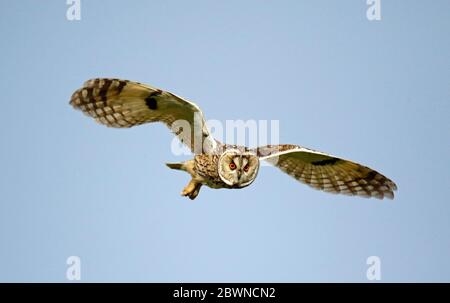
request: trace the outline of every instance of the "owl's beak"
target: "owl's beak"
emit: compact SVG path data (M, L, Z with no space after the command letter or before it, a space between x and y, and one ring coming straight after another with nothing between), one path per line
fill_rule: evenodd
M237 170L238 178L238 183L240 183L241 179L240 181L242 173L242 172L241 168L243 164L243 159L242 155L239 156L239 160L240 166L238 172Z

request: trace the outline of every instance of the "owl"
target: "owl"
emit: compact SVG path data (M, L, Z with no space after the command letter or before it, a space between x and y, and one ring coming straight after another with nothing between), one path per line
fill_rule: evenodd
M126 80L101 78L86 81L83 86L74 92L69 104L104 125L117 128L127 128L146 123L161 122L168 126L181 142L187 145L194 154L193 159L179 163L166 163L169 168L187 172L192 178L180 195L195 199L203 185L216 189L220 188L237 189L249 186L257 177L261 161L267 161L295 179L316 189L331 193L338 193L355 196L393 199L397 186L392 180L372 169L357 163L297 145L288 144L270 145L255 148L221 143L210 135L202 112L197 105L170 92L147 85Z

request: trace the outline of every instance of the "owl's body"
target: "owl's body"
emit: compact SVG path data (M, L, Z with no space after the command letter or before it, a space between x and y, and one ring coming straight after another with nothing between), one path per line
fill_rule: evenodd
M192 159L181 163L165 163L169 168L181 170L185 171L191 175L193 182L213 188L224 188L228 187L226 183L222 181L220 177L217 168L220 155L213 155L201 154L196 156Z
M192 173L188 171L190 173L194 180L198 180L202 184L212 188L228 188L229 186L220 178L218 170L219 161L220 155L210 154L201 154L196 156L191 160L187 163L191 163L192 160Z
M246 187L252 183L256 176L259 167L259 161L256 155L251 154L249 150L242 146L232 146L221 145L220 148L224 151L220 154L203 154L195 155L193 159L180 163L165 163L170 168L185 171L191 175L191 181L183 190L182 195L193 199L197 196L202 184L214 189L225 188L229 189ZM252 158L254 163L258 161L257 163L250 166L249 159ZM233 179L232 172L236 172L237 178ZM230 169L230 165L235 165L234 171ZM245 151L244 155L242 151Z
M100 123L111 127L124 128L151 122L164 122L176 136L194 152L194 158L182 163L168 163L167 167L185 171L191 175L191 180L181 194L195 200L203 184L212 188L243 188L249 186L255 179L258 173L261 159L267 161L296 179L314 188L328 192L379 198L394 198L393 193L397 188L394 182L374 170L360 164L296 145L288 144L263 146L255 149L224 144L211 137L202 113L197 105L171 93L140 83L116 79L94 79L88 81L72 95L70 103L73 107L80 110Z

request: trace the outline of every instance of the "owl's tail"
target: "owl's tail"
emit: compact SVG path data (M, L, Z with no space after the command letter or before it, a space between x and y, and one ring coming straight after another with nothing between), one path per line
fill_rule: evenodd
M167 166L172 169L180 170L184 170L183 163L166 163Z

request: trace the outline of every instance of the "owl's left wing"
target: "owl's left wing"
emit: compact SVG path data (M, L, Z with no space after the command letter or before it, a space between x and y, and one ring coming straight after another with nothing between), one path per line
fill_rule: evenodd
M168 126L174 134L196 154L207 153L216 148L216 142L210 134L205 122L202 111L197 105L172 93L140 83L126 80L99 78L86 81L83 86L74 92L69 103L75 108L80 110L100 123L109 127L126 128L146 123L161 122Z
M391 180L383 175L372 169L354 162L295 145L271 145L257 148L254 152L260 157L260 160L265 160L279 168L286 173L298 180L314 188L328 192L367 197L374 197L380 199L387 198L394 199L394 192L397 188L396 184Z

